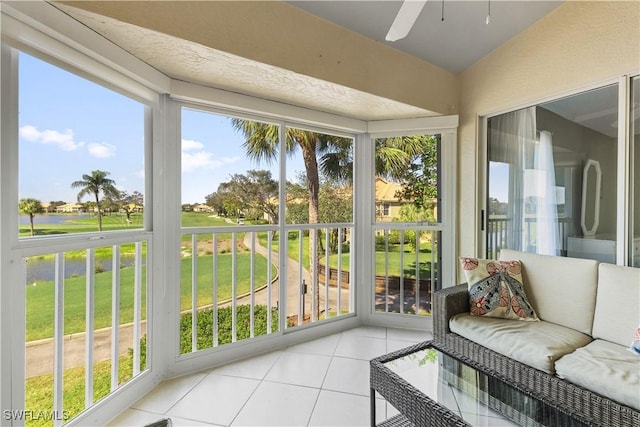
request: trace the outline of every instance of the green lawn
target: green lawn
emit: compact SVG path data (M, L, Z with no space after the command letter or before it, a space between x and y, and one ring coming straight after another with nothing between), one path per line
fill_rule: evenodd
M26 340L29 341L52 337L54 326L54 281L39 282L36 286L27 286L26 293ZM86 276L77 276L66 279L64 283L64 327L65 335L85 331L86 289ZM104 272L95 275L95 329L111 326L111 288L112 272ZM134 267L121 269L120 308L120 316L119 323L127 323L133 320ZM142 293L142 317L146 319L146 290L143 286ZM145 279L146 268L142 269L143 284Z
M98 220L96 215L88 218L75 219L71 219L59 224L34 224L35 236L42 236L62 234L94 232L98 232ZM138 229L142 228L143 214L131 214L131 223L127 223L126 215L118 213L102 217L103 231L108 231L132 229ZM19 226L19 237L25 237L30 236L30 224L25 224ZM37 216L38 220L47 215Z
M27 300L26 341L53 337L54 317L54 282L40 282L35 286L28 286L26 290ZM86 276L66 278L64 286L64 327L65 335L85 331L86 283ZM95 329L111 326L111 305L112 295L111 288L112 272L96 273L95 280ZM212 289L213 277L211 256L198 256L197 302L198 306L212 304ZM121 269L120 308L120 324L131 322L133 318L134 267ZM218 254L218 299L223 300L231 297L232 289L231 271L232 253ZM237 295L248 292L250 288L250 267L251 257L249 253L237 253L236 264ZM191 309L191 271L192 257L186 257L181 260L181 310ZM255 261L255 287L266 284L266 258L256 254ZM146 318L146 290L143 286L142 295L142 319ZM142 275L144 284L146 270L143 266ZM277 270L273 268L274 277Z
M287 244L288 257L298 262L299 260L299 242L298 233L291 232ZM302 251L302 261L304 268L308 269L310 265L309 246L309 236L303 236ZM261 246L267 247L267 233L261 231L258 235L258 240ZM279 252L279 241L277 237L272 239L272 247L275 252Z
M48 374L26 379L25 384L25 408L37 415L39 411L46 413L53 409L53 374ZM70 418L74 417L84 410L84 377L85 367L65 369L63 383L63 400L64 416ZM99 400L110 393L111 375L111 360L94 363L94 402ZM119 384L126 382L132 377L132 356L126 355L119 358ZM26 420L26 426L51 426L53 422L42 419Z
M85 218L73 218L69 215L70 219L58 224L34 224L35 236L42 236L60 234L98 232L98 221L97 216L93 216ZM143 214L131 214L129 224L127 221L126 215L121 213L107 215L102 217L103 231L128 230L143 229ZM189 227L218 226L227 225L231 225L222 218L218 217L212 217L205 213L186 212L182 212L181 217L182 227ZM19 228L19 233L20 237L26 237L30 236L30 224L22 224ZM41 219L46 218L46 214L36 216L37 219Z
M54 301L54 284L52 280L27 287L26 341L53 337ZM66 334L81 332L85 330L86 276L77 276L65 279L64 330ZM112 272L97 272L95 279L95 329L111 326L111 288ZM211 251L204 251L208 255L198 257L197 306L212 304L212 287L213 279ZM120 324L131 322L133 318L133 302L134 268L121 268ZM232 292L232 281L231 277L232 253L218 253L218 300L230 299ZM236 295L248 292L250 288L250 266L251 258L250 253L239 251L236 260ZM37 235L70 233L82 231L96 231L92 228L98 219L88 218L55 225ZM191 308L191 273L192 257L184 257L181 261L181 311ZM183 213L183 226L212 226L229 225L224 219L211 217L201 213ZM256 288L266 283L266 258L256 254L255 261L254 281ZM127 224L122 217L108 216L103 218L103 225L106 230L122 229ZM111 246L95 249L97 264L100 265L100 259L112 256ZM86 250L65 252L65 259L80 258L86 257ZM135 251L135 244L120 245L122 255L133 255ZM142 295L142 318L146 318L146 290L143 286ZM218 241L222 248L226 240L231 239L231 232L219 235ZM211 235L198 235L198 241L211 240ZM132 215L133 228L136 220L141 221L142 215ZM240 243L244 237L244 233L239 233L237 239ZM190 236L182 237L186 244L190 241ZM145 280L146 267L143 267L143 284ZM146 245L143 245L143 257L146 257ZM37 258L53 258L52 254ZM272 268L273 275L277 275L277 268Z

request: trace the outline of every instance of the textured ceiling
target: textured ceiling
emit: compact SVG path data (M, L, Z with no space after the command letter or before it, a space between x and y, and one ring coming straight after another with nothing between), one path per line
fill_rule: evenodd
M65 5L57 4L58 8L164 74L174 79L230 91L363 120L395 119L432 116L436 114L426 110L276 67L247 59L165 34Z

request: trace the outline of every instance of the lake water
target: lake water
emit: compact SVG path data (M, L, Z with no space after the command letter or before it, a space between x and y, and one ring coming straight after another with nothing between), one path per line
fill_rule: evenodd
M51 281L55 279L54 259L39 259L33 258L28 260L26 269L27 273L26 283L29 284L40 281ZM34 224L60 224L72 220L91 218L94 215L86 214L44 214L34 216ZM86 260L82 258L72 259L65 259L65 278L76 276L82 276L86 274ZM95 263L103 271L112 271L112 257L101 258L96 256ZM133 266L135 261L133 256L129 257L122 256L120 261L121 266L128 267ZM19 225L30 225L29 216L19 215Z
M81 219L91 218L93 216L89 214L44 214L34 216L34 224L60 224L66 221L72 220ZM19 225L30 225L30 220L28 215L19 215Z
M37 259L33 258L28 260L26 270L27 277L26 280L27 285L42 281L51 281L55 279L55 274L54 259ZM65 278L76 276L82 276L86 274L86 261L83 257L76 259L65 259ZM100 267L101 271L112 271L112 258L108 257L102 258L96 257L95 261L95 265ZM134 266L135 260L134 256L126 257L122 256L120 260L120 265L126 267Z

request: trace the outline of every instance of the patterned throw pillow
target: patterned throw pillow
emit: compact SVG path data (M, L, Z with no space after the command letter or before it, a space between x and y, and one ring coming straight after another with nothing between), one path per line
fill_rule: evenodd
M531 321L538 321L539 319L524 293L523 281L521 272L522 268L520 261L500 261L461 257L460 261L464 271L469 289L471 311L472 315Z
M640 325L639 325L635 332L632 342L629 348L632 352L638 355L640 355Z

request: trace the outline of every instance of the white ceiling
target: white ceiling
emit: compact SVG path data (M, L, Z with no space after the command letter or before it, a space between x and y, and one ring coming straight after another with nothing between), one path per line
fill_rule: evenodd
M441 0L428 0L425 6L407 37L395 42L385 42L385 37L403 1L305 1L287 2L326 20L383 43L455 73L460 72L523 30L564 2L535 0L531 1L477 0L473 1ZM490 6L491 24L485 24ZM442 9L444 3L444 22L442 18Z

